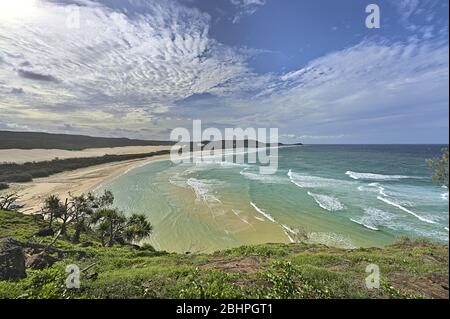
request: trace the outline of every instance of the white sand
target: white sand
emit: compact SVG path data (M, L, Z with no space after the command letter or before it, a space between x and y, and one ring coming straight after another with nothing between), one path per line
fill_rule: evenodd
M12 183L10 189L3 191L4 193L17 191L20 198L17 204L22 204L26 205L21 211L25 213L33 213L41 210L43 200L51 194L58 195L63 200L69 196L69 194L78 195L91 191L105 183L125 173L134 168L138 167L155 160L159 160L169 158L169 155L161 155L147 158L117 162L103 164L60 173L43 178L37 178L28 183ZM0 159L9 159L18 163L26 161L40 161L56 157L63 158L75 157L100 156L107 154L119 154L144 153L170 149L170 146L145 146L143 147L126 147L102 149L92 149L83 151L43 150L0 150Z

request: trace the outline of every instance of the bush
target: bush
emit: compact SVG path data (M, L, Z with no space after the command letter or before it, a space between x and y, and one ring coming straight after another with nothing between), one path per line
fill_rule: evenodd
M25 173L12 173L10 174L6 174L1 176L2 179L6 182L14 182L19 183L24 182L28 182L32 181L32 177L31 174Z
M4 190L9 188L9 185L6 183L0 182L0 190Z

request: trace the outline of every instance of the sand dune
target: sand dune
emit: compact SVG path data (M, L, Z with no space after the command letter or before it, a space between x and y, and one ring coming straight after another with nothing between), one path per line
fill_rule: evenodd
M107 155L137 154L148 153L163 150L170 149L170 146L127 146L125 147L103 148L94 148L77 151L72 151L57 149L33 149L29 150L19 149L0 149L0 163L8 162L9 163L20 163L36 161L35 162L52 160L56 158L62 159L71 158L96 157Z

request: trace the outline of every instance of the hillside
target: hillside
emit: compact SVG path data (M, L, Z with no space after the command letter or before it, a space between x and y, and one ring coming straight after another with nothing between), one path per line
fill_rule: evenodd
M135 146L174 145L174 143L169 141L162 141L140 140L124 138L114 138L96 137L80 135L54 134L35 132L24 132L0 131L0 149L52 149L75 150L81 150L89 148L107 148L112 147Z
M60 239L51 251L54 257L52 266L40 270L27 268L26 277L17 281L0 281L0 298L448 298L448 247L423 241L403 241L383 249L376 248L347 250L318 245L300 244L270 244L251 247L242 247L210 254L177 254L155 251L151 246L115 246L111 248L104 248L93 238L84 237L81 245L75 245ZM35 235L43 222L38 217L13 212L0 211L0 256L1 252L1 241L8 237L17 239L27 254L33 254L43 245L38 242L49 243L50 237L41 238ZM370 263L378 264L381 272L381 289L368 290L365 286L366 268ZM81 270L81 289L67 289L64 284L67 276L65 269L68 264L76 264Z

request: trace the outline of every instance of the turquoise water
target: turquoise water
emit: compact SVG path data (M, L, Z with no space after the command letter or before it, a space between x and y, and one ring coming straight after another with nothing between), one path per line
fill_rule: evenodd
M249 164L219 163L211 160L201 163L176 165L169 161L158 161L133 170L104 186L114 192L117 206L125 211L146 214L156 229L148 241L159 249L181 252L210 251L247 244L271 242L292 242L303 240L345 247L380 246L392 243L400 236L423 237L436 241L448 242L449 213L448 190L431 182L431 172L424 163L427 158L439 156L442 145L394 145L347 146L306 145L279 149L279 169L274 175L260 175L258 166Z

